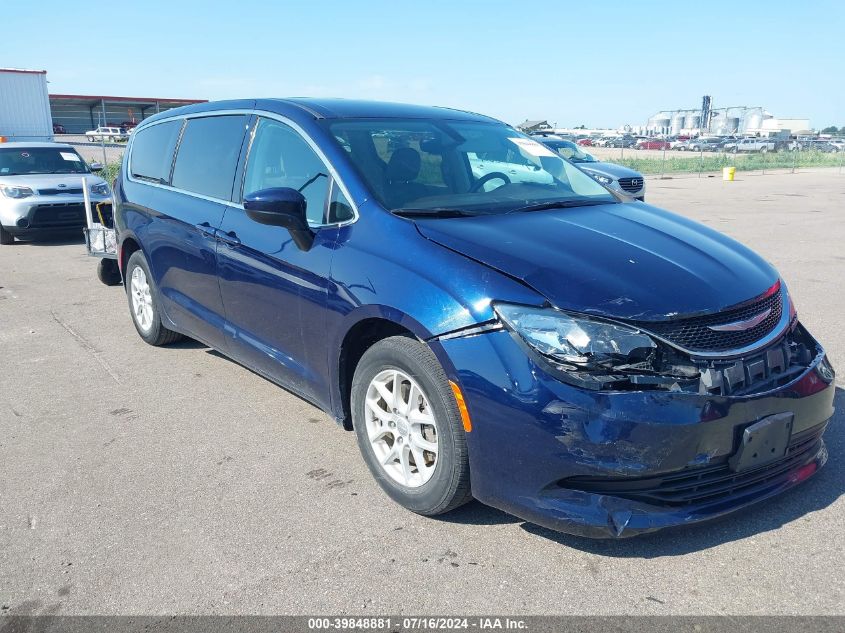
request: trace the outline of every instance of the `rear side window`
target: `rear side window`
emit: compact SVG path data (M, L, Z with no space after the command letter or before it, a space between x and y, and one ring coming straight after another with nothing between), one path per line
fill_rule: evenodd
M247 121L246 115L228 115L188 119L179 147L173 172L172 187L207 196L226 200L230 199L234 177Z
M179 119L151 126L137 132L133 141L131 159L131 173L133 177L164 184L168 183L174 150L183 121Z

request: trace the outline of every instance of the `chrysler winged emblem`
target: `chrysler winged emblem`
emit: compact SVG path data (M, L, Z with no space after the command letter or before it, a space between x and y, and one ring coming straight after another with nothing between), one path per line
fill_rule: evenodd
M771 307L752 317L747 319L724 324L706 326L711 330L719 332L731 332L744 331L754 327L759 324L767 318L771 312Z

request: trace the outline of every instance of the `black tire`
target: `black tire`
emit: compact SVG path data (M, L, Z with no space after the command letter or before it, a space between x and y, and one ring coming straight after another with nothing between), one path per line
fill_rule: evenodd
M362 455L375 479L385 492L397 503L418 514L430 516L445 513L471 500L469 464L465 433L456 400L445 373L431 350L423 343L411 337L395 336L377 342L364 353L355 370L351 392L351 406L353 423ZM385 369L398 369L417 382L427 397L437 424L438 453L434 472L427 482L416 488L407 487L392 480L377 459L367 434L365 415L365 401L368 388L372 380Z
M104 285L111 286L116 286L122 284L122 277L116 260L112 259L102 258L99 262L97 268L97 274L98 278Z
M131 254L126 266L126 292L133 323L140 337L149 344L155 346L164 346L182 339L183 335L168 329L161 323L161 313L159 295L149 268L142 251L138 250ZM152 317L150 327L145 330L139 323L133 307L132 286L133 273L137 267L141 269L147 282L152 306Z
M10 245L14 243L14 236L10 233L1 227L0 228L0 245Z

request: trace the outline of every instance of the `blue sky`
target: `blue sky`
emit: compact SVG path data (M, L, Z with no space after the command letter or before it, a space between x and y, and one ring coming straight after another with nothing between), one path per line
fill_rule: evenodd
M63 0L0 0L3 28L0 44L0 66L48 70L51 92L61 93L216 99L259 96L333 96L391 100L451 106L485 113L513 123L542 117L563 126L641 124L658 109L700 106L702 94L712 94L715 106L762 105L780 117L809 117L815 127L845 126L845 3L838 1L797 2L744 0L603 2L404 1L141 0L137 2L73 3ZM97 34L97 23L107 28Z

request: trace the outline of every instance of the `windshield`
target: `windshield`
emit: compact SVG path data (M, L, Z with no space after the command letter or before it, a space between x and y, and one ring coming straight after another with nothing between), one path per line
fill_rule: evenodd
M551 148L563 157L573 163L579 163L596 162L596 159L591 155L585 152L574 142L563 140L557 141L550 141L545 144Z
M79 155L72 148L56 147L47 147L19 148L0 148L0 176L26 175L37 174L58 174L89 173L88 167Z
M454 213L465 215L539 209L555 203L566 206L612 203L619 201L599 184L544 145L503 124L483 122L409 119L366 120L336 119L324 122L331 134L345 151L376 198L388 209L395 212Z

